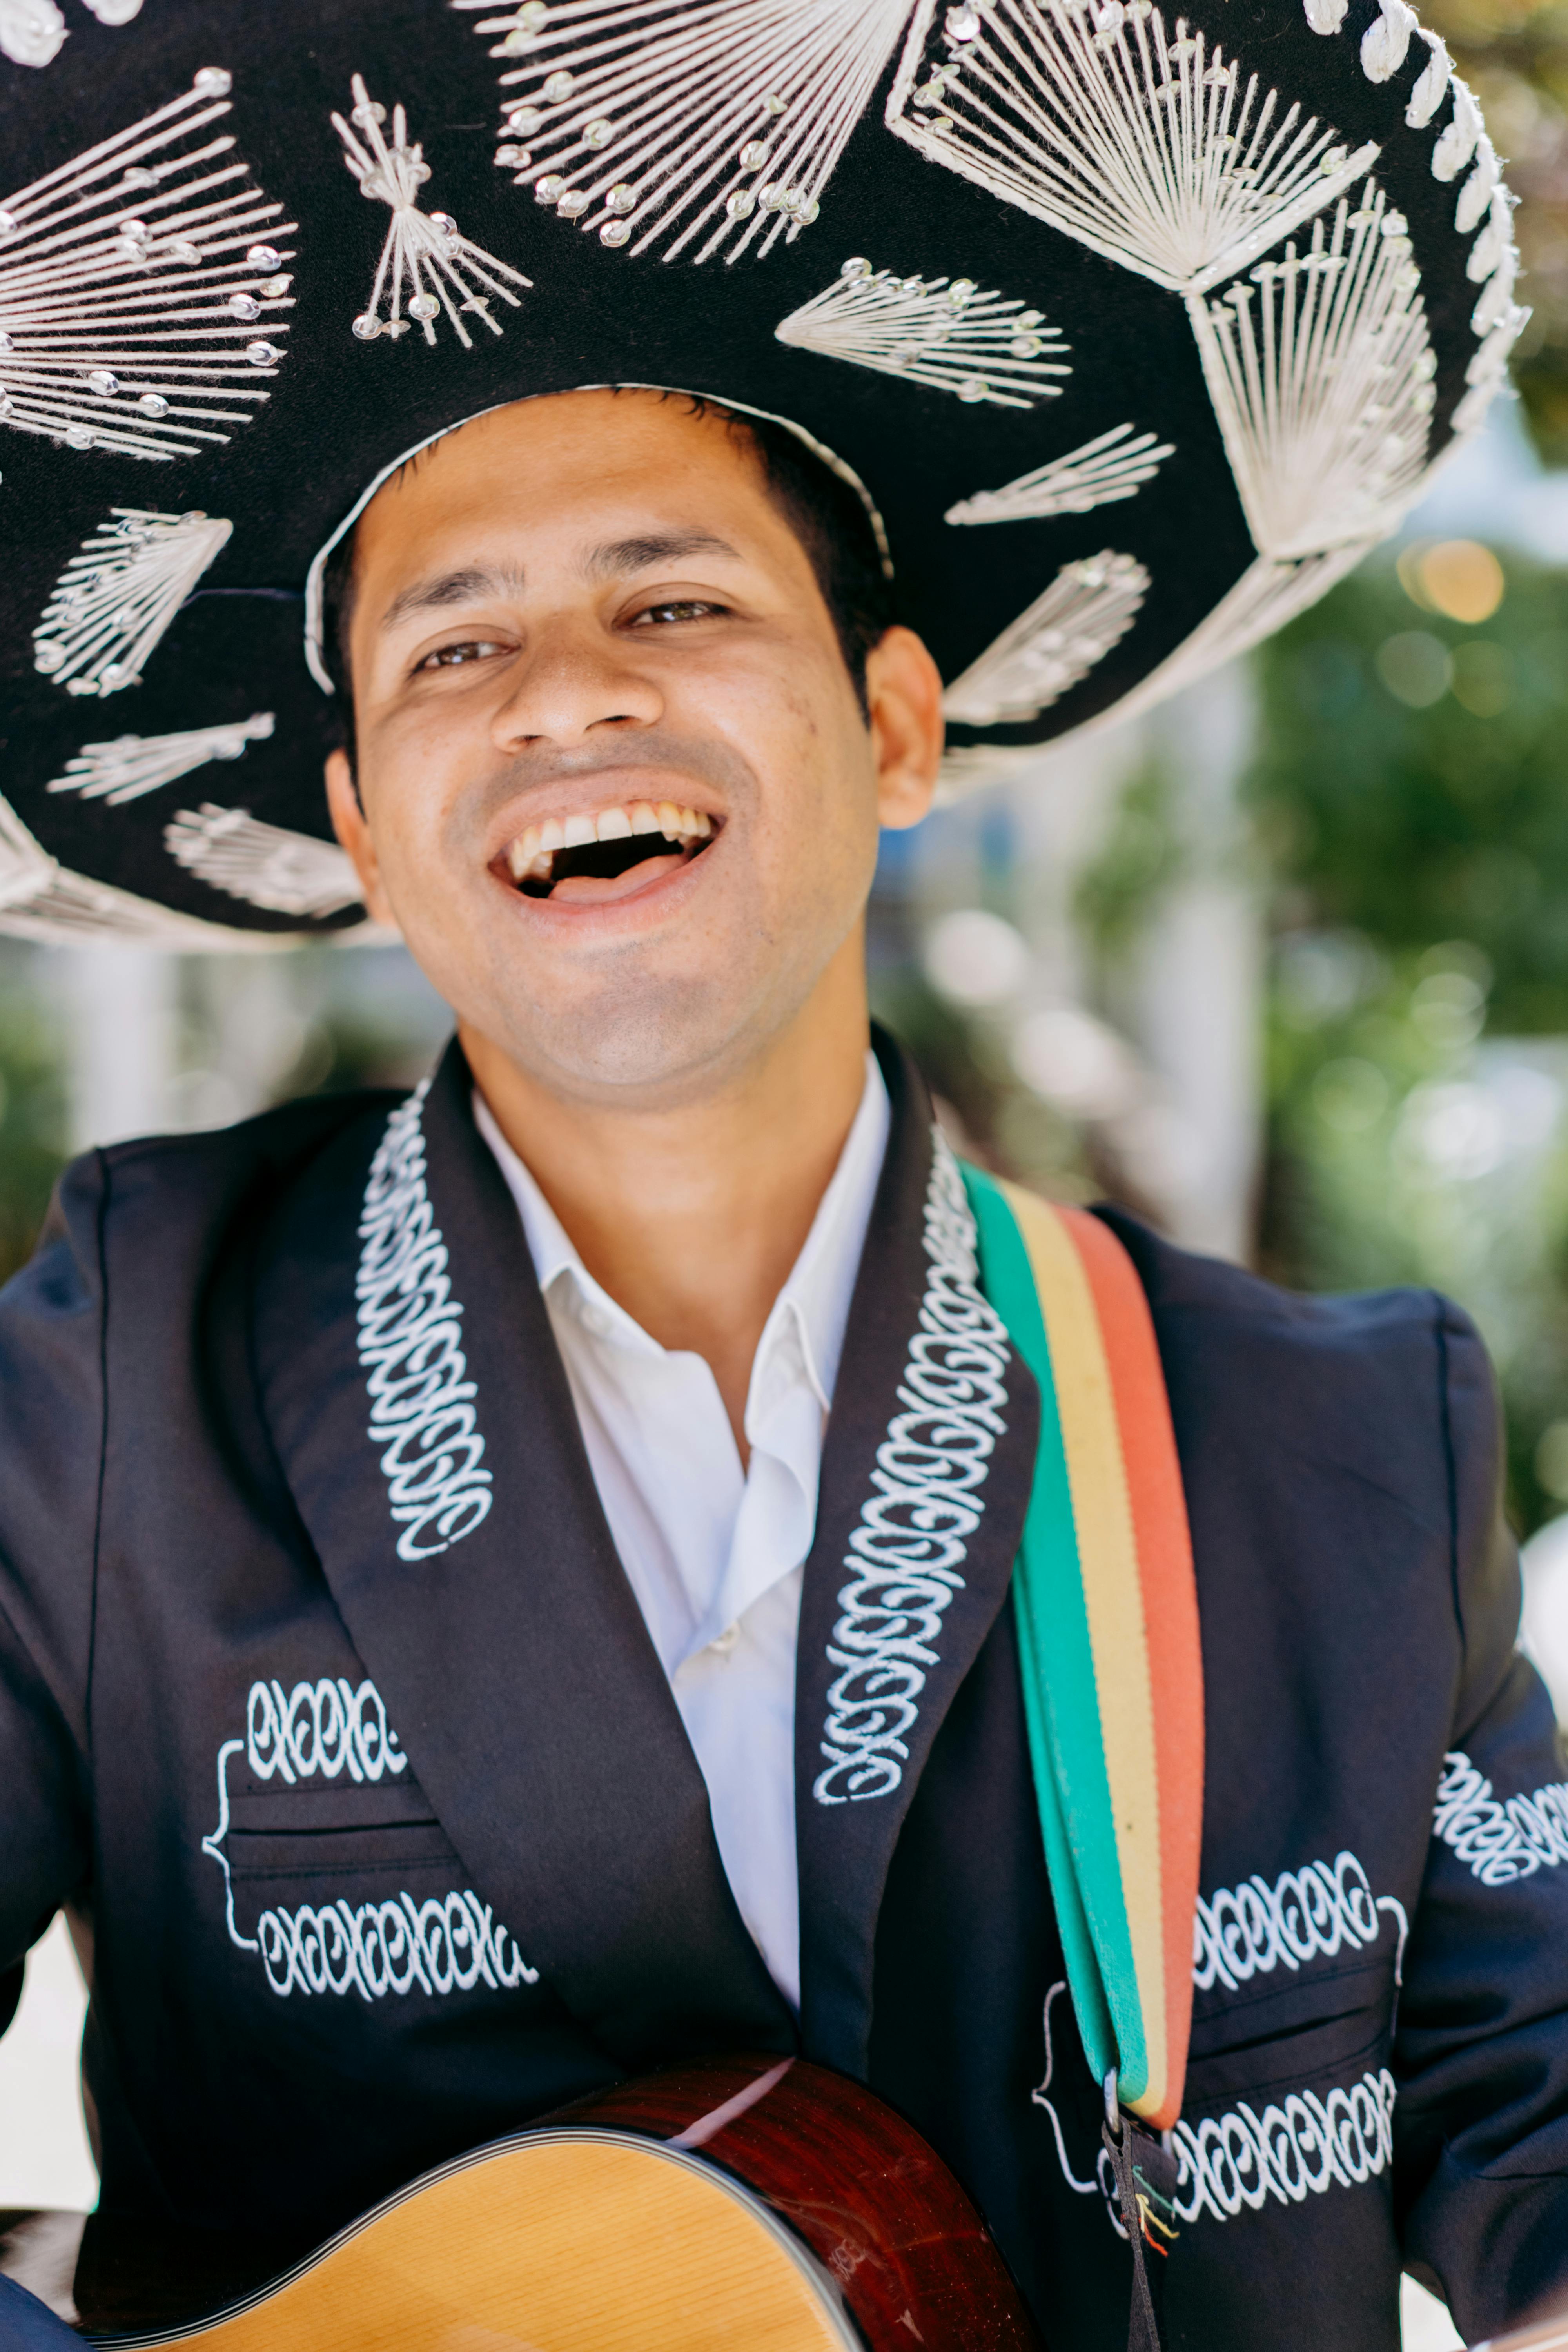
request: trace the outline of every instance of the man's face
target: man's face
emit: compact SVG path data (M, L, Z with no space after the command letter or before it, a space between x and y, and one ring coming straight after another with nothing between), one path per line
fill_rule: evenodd
M623 1100L678 1100L752 1057L791 1021L839 958L856 957L880 822L910 824L925 810L940 747L939 681L920 641L895 629L873 656L868 728L806 552L769 496L756 455L725 420L653 395L583 393L510 405L464 426L380 491L359 523L351 639L363 820L341 754L328 773L336 821L378 914L399 924L416 960L459 1016L552 1092Z

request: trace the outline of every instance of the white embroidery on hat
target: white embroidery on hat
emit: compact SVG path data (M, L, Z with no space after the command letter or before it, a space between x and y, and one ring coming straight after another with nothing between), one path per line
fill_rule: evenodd
M820 1751L827 1760L812 1790L821 1805L883 1797L899 1787L929 1669L939 1664L937 1643L943 1612L964 1580L959 1570L984 1509L982 1488L996 1438L1005 1433L1005 1370L1012 1351L1005 1325L979 1288L976 1229L956 1162L944 1138L934 1129L922 1241L930 1270L898 1395L900 1407L878 1451L872 1493L849 1539L848 1571L826 1656L839 1671L827 1694L828 1713Z
M1268 253L1344 193L1379 152L1374 142L1351 150L1271 90L1258 102L1259 84L1179 18L1172 40L1152 0L921 0L888 104L889 127L926 154L1123 265L1194 298ZM1471 322L1479 341L1451 425L1457 435L1475 430L1506 373L1507 356L1530 314L1511 300L1517 266L1509 195L1471 93L1455 76L1441 38L1422 31L1407 0L1380 0L1380 13L1360 39L1359 64L1365 79L1383 84L1403 68L1416 35L1426 50L1404 112L1409 129L1426 129L1452 90L1451 118L1434 142L1432 173L1447 182L1476 160L1456 205L1455 231L1476 237L1466 267L1488 290ZM1312 30L1333 37L1346 22L1346 0L1303 0ZM1331 530L1347 532L1343 451L1331 471ZM1285 503L1300 505L1302 478L1288 452L1280 466ZM1383 436L1402 444L1394 467L1405 464L1406 416ZM1288 253L1281 267L1307 268L1310 257Z
M475 31L502 37L489 55L503 60L502 141L495 161L561 216L596 232L605 245L642 252L658 244L673 259L699 239L698 263L725 247L731 260L756 241L761 253L815 221L835 165L870 99L909 15L910 0L695 0L627 7L623 0L531 0L500 12L492 0L452 0L460 10L483 10Z
M65 18L54 0L0 0L0 53L17 64L39 68L52 62L68 37ZM143 0L83 0L89 13L104 26L118 26L130 23L140 12Z
M363 341L400 338L416 321L428 345L436 341L435 322L444 310L464 349L473 349L463 314L478 318L496 336L503 331L488 307L492 298L521 308L513 286L530 289L533 281L464 237L452 216L441 211L426 215L418 210L418 190L432 175L418 142L409 142L405 108L395 105L390 146L382 129L387 110L369 98L363 77L353 76L353 126L335 111L331 119L343 143L346 162L364 197L386 202L392 213L368 304L353 321L353 332Z
M1377 83L1387 81L1405 62L1412 35L1417 29L1418 18L1405 0L1380 0L1380 15L1363 34L1360 47L1360 64L1365 79Z
M921 0L887 107L889 128L924 154L1121 265L1182 293L1202 290L1258 257L1363 173L1379 151L1373 142L1352 152L1334 133L1228 61L1219 45L1177 18L1173 34L1151 1L989 0L984 7Z
M1459 234L1469 234L1476 229L1488 211L1490 200L1500 182L1500 167L1490 140L1483 132L1477 142L1474 164L1462 187L1456 205L1455 226Z
M254 1681L247 1695L246 1753L249 1770L262 1780L277 1776L289 1785L319 1774L331 1780L345 1770L352 1780L375 1782L405 1771L409 1762L387 1720L386 1708L374 1683L366 1677L356 1686L342 1676L297 1682L287 1694L279 1679Z
M1428 55L1414 86L1404 117L1407 128L1423 129L1429 125L1448 89L1452 68L1448 54L1440 35L1417 26L1418 37L1426 44Z
M1036 310L977 287L973 279L902 278L858 256L844 262L837 279L780 322L774 332L779 341L954 394L963 402L1029 408L1038 398L1059 395L1059 387L1046 379L1071 374L1062 337Z
M1189 2223L1205 2214L1220 2222L1268 2203L1298 2204L1335 2186L1359 2186L1387 2170L1393 2157L1393 2116L1398 2088L1385 2067L1324 2095L1307 2088L1257 2111L1246 2103L1196 2124L1178 2120L1170 2137L1179 2162L1176 2210Z
M268 397L254 379L274 377L282 352L257 328L288 331L278 313L292 307L285 252L269 240L291 236L296 226L254 184L227 132L183 145L229 113L230 74L218 68L199 70L189 91L0 202L0 424L82 450L99 448L143 458L168 459L232 437L220 427L249 422L252 405Z
M384 1449L379 1465L388 1484L392 1519L403 1528L396 1548L399 1558L413 1562L439 1555L484 1523L493 1501L492 1473L481 1466L486 1443L478 1426L476 1385L468 1380L461 1339L463 1307L452 1295L447 1246L429 1202L421 1121L428 1079L392 1113L370 1170L360 1229L362 1250L357 1276L359 1350L372 1402L369 1437Z
M1508 355L1531 312L1512 300L1520 259L1512 237L1511 216L1515 200L1501 182L1497 154L1482 126L1480 110L1467 85L1450 74L1447 52L1427 35L1432 47L1430 60L1416 85L1405 120L1414 121L1421 100L1425 121L1430 121L1444 93L1452 88L1451 116L1435 142L1430 168L1435 178L1449 184L1470 165L1456 202L1455 228L1459 235L1475 235L1466 273L1484 289L1469 320L1479 345L1466 366L1467 391L1455 409L1451 426L1458 436L1476 429L1506 376Z
M943 749L934 805L950 805L967 793L991 784L1013 780L1041 758L1040 745L1005 745L983 742L966 745L949 744Z
M1339 545L1381 538L1393 530L1422 488L1436 370L1406 223L1370 180L1354 207L1342 197L1329 221L1320 215L1301 252L1292 239L1213 299L1194 296L1187 303L1208 386L1254 542L1262 555L1293 560Z
M1405 63L1413 36L1426 44L1427 55L1410 93L1403 121L1412 131L1428 128L1451 91L1450 117L1434 142L1430 170L1437 181L1449 184L1475 159L1456 206L1455 229L1461 236L1470 235L1489 211L1487 226L1477 239L1467 266L1472 280L1489 280L1488 291L1470 323L1481 345L1466 367L1467 391L1455 408L1450 425L1457 437L1476 430L1505 377L1508 354L1531 313L1511 300L1519 257L1512 244L1511 210L1515 200L1500 183L1500 166L1473 94L1454 70L1441 37L1422 27L1406 0L1380 0L1380 15L1363 35L1360 49L1361 70L1373 82L1385 82ZM1304 0L1306 19L1313 31L1327 36L1340 32L1349 0Z
M419 1990L437 1997L482 1983L498 1990L539 1982L539 1971L524 1962L515 1939L470 1888L420 1899L405 1893L355 1904L342 1898L326 1904L262 1909L253 1936L243 1935L236 1920L233 1873L226 1844L231 1827L227 1772L230 1760L242 1753L258 1777L308 1778L318 1769L331 1779L346 1766L352 1778L375 1780L407 1769L374 1685L323 1680L297 1685L286 1700L279 1682L252 1684L247 1703L247 1738L223 1742L216 1754L219 1822L201 1848L224 1872L226 1931L237 1949L259 1953L268 1984L277 1995L355 1992L367 2000Z
M1085 677L1131 628L1150 588L1150 574L1135 558L1106 550L1096 557L1063 565L1047 589L946 690L942 706L949 719L977 726L1032 720Z
M216 936L238 947L254 945L253 938L202 921L66 868L45 850L8 802L0 796L0 931L51 945L112 940L193 951L213 948Z
M140 683L142 669L193 588L231 536L232 522L195 510L180 516L127 508L118 508L66 566L34 633L34 667L75 695L106 695Z
M16 64L40 68L53 61L68 36L64 16L53 0L0 0L0 52Z
M66 762L64 772L47 784L49 793L77 793L85 800L102 800L111 808L126 804L216 760L232 761L242 758L249 742L272 737L275 714L263 711L245 719L146 738L129 733L109 740L88 743Z
M1322 1859L1283 1873L1271 1884L1257 1873L1243 1885L1198 1898L1194 1918L1193 1982L1201 1990L1218 1983L1230 1990L1279 1967L1294 1973L1315 1959L1369 1947L1379 1939L1385 1912L1397 1927L1394 1976L1398 1990L1408 1923L1403 1905L1394 1896L1374 1897L1364 1867L1348 1849L1331 1862Z
M1107 714L1117 724L1156 705L1268 637L1314 604L1363 559L1374 542L1363 541L1290 563L1259 556L1187 638Z
M1430 169L1433 177L1445 184L1451 182L1469 161L1482 134L1482 119L1479 104L1467 84L1456 75L1451 80L1452 101L1449 120L1435 142Z
M1157 444L1153 432L1135 434L1131 423L1123 423L1059 457L1054 458L995 490L982 490L949 508L944 518L950 525L965 526L1082 513L1134 497L1142 484L1155 477L1162 462L1174 453L1174 444Z
M1496 1887L1568 1863L1568 1782L1545 1784L1532 1792L1499 1800L1491 1783L1463 1750L1446 1754L1435 1803L1434 1833L1485 1885Z
M247 810L205 803L198 811L181 810L164 830L164 847L181 866L219 891L264 909L303 919L321 919L363 901L362 887L351 859L335 843L257 820Z
M1509 355L1531 312L1510 302L1517 257L1510 255L1506 267L1493 278L1488 290L1499 289L1496 299L1478 305L1476 318L1484 312L1494 320L1490 327L1478 328L1484 338L1467 365L1466 377L1469 388L1457 405L1451 423L1457 435L1470 432L1480 423L1495 394L1507 379Z

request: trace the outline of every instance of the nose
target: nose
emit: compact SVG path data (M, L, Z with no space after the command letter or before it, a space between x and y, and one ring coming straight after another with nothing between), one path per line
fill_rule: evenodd
M509 691L492 721L492 737L499 750L510 753L529 744L549 743L563 748L584 743L600 730L657 725L664 713L664 698L655 682L640 672L629 647L599 627L563 618L531 631L521 659L509 674Z

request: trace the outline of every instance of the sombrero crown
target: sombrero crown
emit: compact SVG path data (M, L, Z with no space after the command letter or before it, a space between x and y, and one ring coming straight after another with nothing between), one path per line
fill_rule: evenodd
M785 421L864 488L885 535L901 615L926 636L946 679L953 785L995 772L1022 749L1148 705L1279 627L1398 524L1444 454L1479 425L1520 328L1509 197L1473 98L1404 0L0 0L0 92L12 194L0 194L0 525L5 542L0 926L46 939L107 933L184 946L353 927L363 919L351 870L328 837L319 771L331 716L313 642L321 559L374 483L414 447L496 404L596 383L671 386Z

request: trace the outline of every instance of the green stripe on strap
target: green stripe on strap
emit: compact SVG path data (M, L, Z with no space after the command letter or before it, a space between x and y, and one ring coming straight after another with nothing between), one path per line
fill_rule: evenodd
M995 1182L966 1163L961 1171L978 1230L982 1286L1039 1387L1041 1423L1036 1469L1013 1590L1029 1748L1047 1864L1080 2036L1097 2080L1117 2070L1129 2100L1142 2090L1147 2063L1125 1916L1068 1473L1050 1355L1031 1261L1010 1208ZM1086 1903L1092 1905L1103 1940L1121 1920L1121 1967L1111 1964L1122 2035L1117 2033ZM1074 1837L1069 1843L1061 1794L1064 1783L1074 1790Z

